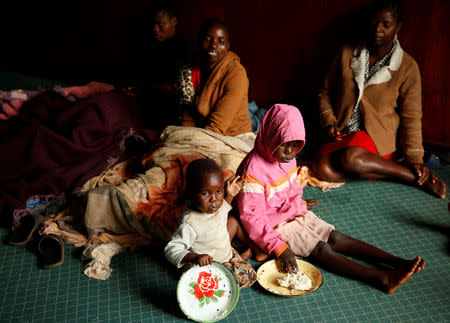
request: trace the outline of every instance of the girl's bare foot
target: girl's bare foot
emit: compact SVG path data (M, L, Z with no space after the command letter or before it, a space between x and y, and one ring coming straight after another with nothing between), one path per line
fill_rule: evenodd
M246 250L241 254L240 255L241 258L245 261L247 261L252 256L252 252L250 248L249 248Z
M269 255L259 250L255 252L255 256L254 259L259 262L261 262L267 260L269 257Z
M398 264L398 266L405 266L407 267L413 265L416 261L416 257L415 259L409 260L404 259L403 261ZM415 270L415 273L417 273L421 271L425 266L426 264L426 260L422 259L421 259Z
M421 257L417 257L412 261L411 261L409 265L400 266L387 272L387 276L385 281L383 283L383 288L385 292L390 294L395 292L395 290L407 280L416 272L417 268L421 262ZM426 264L422 263L422 268Z
M418 187L428 193L437 197L441 199L444 199L446 195L446 190L447 188L445 183L439 179L436 179L435 183L432 182L431 177L429 177L427 181L420 186Z

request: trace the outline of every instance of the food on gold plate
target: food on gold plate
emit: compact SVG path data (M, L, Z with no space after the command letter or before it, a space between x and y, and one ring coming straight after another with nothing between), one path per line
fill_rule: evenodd
M306 275L300 272L299 272L295 274L288 273L281 278L278 278L277 280L280 286L288 288L292 290L308 290L312 288L312 282L310 278Z

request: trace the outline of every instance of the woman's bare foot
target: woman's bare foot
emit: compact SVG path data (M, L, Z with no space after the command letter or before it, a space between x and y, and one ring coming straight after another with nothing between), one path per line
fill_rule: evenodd
M244 252L240 254L240 257L245 261L246 261L251 258L252 254L252 252L250 248L248 248L248 249L244 251Z
M400 266L387 272L387 276L385 281L383 283L383 288L385 292L390 294L395 292L395 290L407 280L416 272L417 268L421 262L421 257L417 257L411 261L409 265ZM421 270L425 264L423 261Z
M420 261L415 270L415 273L417 273L421 271L425 266L426 264L426 260L422 259L420 259ZM415 258L414 260L411 260L411 263L415 262Z
M435 196L441 199L444 199L446 195L446 190L447 188L445 183L439 179L436 179L435 183L432 182L431 177L429 177L426 182L422 184L419 188L430 194Z

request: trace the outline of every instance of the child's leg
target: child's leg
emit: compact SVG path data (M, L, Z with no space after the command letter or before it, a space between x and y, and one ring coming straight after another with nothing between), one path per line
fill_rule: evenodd
M416 257L412 262L408 262L398 266L390 270L380 270L364 266L353 261L341 255L334 250L330 244L320 241L313 250L309 256L319 261L324 267L333 272L343 276L367 282L388 293L392 293L402 284L413 275L420 263L421 262L420 257ZM355 253L359 254L359 250Z
M245 230L241 226L239 222L235 217L230 215L227 222L227 228L230 238L230 243L235 236L247 246L250 248L240 255L244 260L248 260L252 256L252 252L254 253L256 261L263 261L267 259L269 255L260 250L249 237Z
M383 263L395 267L404 265L407 266L414 263L415 259L411 260L400 258L390 254L374 246L346 235L337 231L332 231L329 238L328 243L334 251L341 252L347 255L373 263ZM416 273L424 268L426 261L422 259L416 269Z

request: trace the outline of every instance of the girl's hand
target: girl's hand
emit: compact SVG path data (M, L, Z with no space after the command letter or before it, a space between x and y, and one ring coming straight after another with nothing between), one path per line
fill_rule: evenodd
M430 177L433 184L435 183L437 178L435 174L432 172L430 170L425 164L417 163L415 163L410 165L410 167L413 173L419 178L417 178L417 182L420 186L421 185L426 182Z
M231 183L229 182L227 182L227 187L226 189L227 193L227 197L234 198L241 190L244 186L245 185L245 181L244 179L240 179L240 176L239 175L235 177Z
M283 269L286 273L296 273L298 272L298 268L296 258L294 253L288 248L278 257L281 261Z
M307 199L309 200L305 200L307 205L307 210L309 210L313 209L315 205L319 205L319 202L317 200Z
M205 266L211 264L213 260L214 259L207 254L202 254L198 256L198 260L197 261L200 266Z

